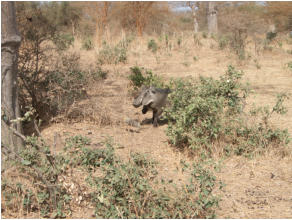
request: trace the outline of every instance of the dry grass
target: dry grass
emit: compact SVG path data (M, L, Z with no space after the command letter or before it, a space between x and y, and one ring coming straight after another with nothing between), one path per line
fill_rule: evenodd
M292 214L291 198L292 190L291 183L292 185L292 166L291 159L287 158L283 159L276 158L272 155L251 160L248 160L241 157L236 157L225 161L225 166L218 175L223 180L226 185L222 198L220 210L218 212L218 217L223 218L291 218Z
M87 89L88 98L72 106L68 113L72 120L60 123L53 123L42 130L42 135L47 138L49 143L53 143L55 134L59 134L60 138L54 151L60 151L67 136L80 134L89 137L92 141L92 145L96 146L107 137L113 137L114 141L120 145L116 152L124 159L128 158L131 152L139 152L146 153L159 162L159 175L167 179L171 179L177 183L184 183L185 176L178 171L180 160L193 161L185 153L176 151L169 146L164 131L167 125L154 128L150 125L144 125L139 129L131 129L125 122L126 118L142 120L151 117L150 113L142 115L140 110L132 107L132 100L128 93L128 83L129 68L135 65L142 66L165 78L178 77L186 77L211 76L217 78L225 71L227 66L231 64L244 71L246 80L249 80L255 93L249 99L249 106L253 102L259 105L270 105L275 102L276 93L283 92L292 93L292 73L284 68L286 63L292 60L292 55L286 53L284 49L278 48L271 52L263 52L258 56L250 44L251 60L239 61L228 49L220 50L216 41L212 39L200 39L202 46L195 45L191 34L186 33L182 36L182 46L178 47L174 38L169 41L175 46L169 51L162 47L155 55L147 49L147 43L151 37L136 39L132 43L128 51L128 63L121 65L104 66L109 72L109 76L104 83L92 85ZM218 218L288 218L292 216L292 174L292 167L291 156L283 158L275 155L276 149L263 156L250 160L240 157L233 157L224 161L224 165L217 175L226 185L222 196ZM75 42L74 51L80 52L82 67L86 69L90 65L95 63L98 50L85 51L80 49L80 43ZM292 130L292 98L286 102L288 114L280 118L276 117L272 120L275 126ZM84 209L76 208L73 217L83 217ZM258 69L254 63L252 59L256 59L262 68ZM194 61L194 55L199 59Z

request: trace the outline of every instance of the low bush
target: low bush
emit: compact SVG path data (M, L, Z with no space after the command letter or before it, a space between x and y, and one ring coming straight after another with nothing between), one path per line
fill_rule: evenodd
M82 49L89 50L93 49L94 47L93 43L91 38L87 38L83 40L82 45Z
M151 39L148 43L148 50L150 50L154 53L157 51L158 47L158 46L154 39Z
M202 32L202 37L206 39L208 36L209 35L205 32Z
M276 32L267 32L266 37L267 40L270 41L271 41L276 38L277 34Z
M228 46L229 42L229 40L227 36L221 36L218 41L219 45L219 48L222 50Z
M202 44L200 40L200 36L198 34L194 34L193 36L194 44L197 46L202 46Z
M46 121L58 114L63 114L70 106L74 101L83 99L87 97L85 88L87 87L88 83L96 80L100 80L106 77L107 74L101 68L89 69L87 71L83 71L80 66L80 55L77 53L60 53L58 58L54 60L46 60L39 65L33 64L32 66L19 64L21 67L19 74L20 79L19 82L20 93L19 97L23 115L26 111L25 106L31 106L36 110L36 114L44 121ZM33 71L33 65L39 66L37 72ZM31 59L28 63L34 63ZM49 62L51 62L49 67L47 66Z
M52 115L63 113L74 101L79 100L86 97L86 90L84 89L88 83L93 80L97 80L104 79L108 73L104 71L99 67L95 68L94 70L90 70L86 71L81 70L79 62L80 58L79 54L72 53L74 54L63 54L61 61L56 69L52 71L45 77L43 84L45 87L47 92L47 96L44 102L49 105L49 109Z
M284 114L286 109L283 105L283 101L288 98L285 94L279 95L275 106L271 109L264 107L248 113L244 113L244 107L246 103L246 99L249 93L248 87L240 82L242 73L229 66L227 72L217 80L212 78L200 77L199 81L195 82L190 80L178 80L173 82L174 91L169 95L170 107L166 108L164 113L165 117L169 121L167 131L167 135L171 144L179 149L187 148L195 154L211 157L214 151L219 151L226 155L234 154L241 155L250 156L257 152L261 153L265 151L270 147L276 147L282 145L286 146L290 140L289 135L287 130L275 129L269 121L273 113ZM252 116L259 120L253 119L252 123L247 122Z
M57 36L53 39L53 41L57 47L58 50L65 50L69 48L69 47L73 45L74 41L74 36L73 36L70 34L61 34Z
M160 182L164 186L155 190L153 186L157 173L153 162L149 161L145 156L138 154L132 154L129 164L116 160L112 165L104 166L102 177L94 178L89 178L88 181L95 189L92 197L96 207L96 217L101 218L210 218L215 217L215 210L218 204L219 199L211 193L215 187L216 180L214 176L200 165L194 164L192 169L190 181L185 187L173 187L164 181Z
M46 122L59 113L63 113L74 101L84 98L86 94L85 86L92 80L92 71L83 71L80 66L80 58L79 54L66 51L74 42L74 38L71 34L61 33L57 27L54 19L52 20L52 16L48 16L47 11L40 8L33 16L30 23L26 20L23 9L27 7L35 10L39 4L25 4L17 9L17 18L20 23L20 30L22 38L22 43L19 49L18 66L18 74L19 96L20 109L21 115L24 115L27 107L32 106L36 111L36 116ZM24 131L32 130L30 124L24 124ZM92 47L91 40L86 47L88 49Z
M13 163L13 177L18 176L18 182L6 173L2 177L1 187L2 191L2 216L25 210L26 216L36 216L46 218L71 218L77 200L80 207L89 205L95 207L95 217L101 218L214 218L219 199L213 195L213 191L218 184L212 172L208 170L206 164L193 163L193 167L183 162L183 171L190 174L190 180L183 186L177 186L169 181L158 179L156 167L157 163L144 154L132 153L129 160L123 162L115 153L115 146L110 139L105 141L103 146L92 148L88 138L81 136L67 138L64 150L55 155L50 153L49 146L41 139L33 136L25 138L26 147L17 155L18 159ZM78 170L86 181L82 185L82 191L71 186L78 185L71 175L73 170Z
M39 214L39 217L50 218L63 218L71 214L71 210L69 206L72 198L71 198L70 194L60 181L59 177L64 174L64 170L62 170L62 161L60 156L54 157L51 153L49 146L41 139L35 136L26 137L25 141L26 145L18 155L15 151L13 156L17 158L10 169L2 176L2 181L1 185L3 202L2 207L6 213L19 213L19 211L26 213L26 214L33 213ZM14 173L13 175L9 175L9 171ZM15 181L15 176L18 179Z
M292 61L291 61L286 64L289 70L292 71Z
M151 70L148 70L142 67L135 66L130 68L131 72L130 76L129 74L129 79L134 91L137 91L142 85L149 86L154 86L160 88L164 87L165 85L163 82L162 78L155 74L153 74Z
M182 38L180 36L177 40L177 44L179 48L180 47L182 43Z
M128 43L119 43L118 45L114 46L106 45L108 44L104 43L102 48L99 52L97 59L98 65L109 64L115 64L122 63L126 63L127 59L127 49Z
M99 66L98 66L94 69L96 69L96 71L92 71L92 75L94 79L98 80L99 79L106 79L108 75L108 71L104 70Z
M196 218L215 217L215 211L219 200L212 193L217 181L213 174L200 164L194 164L193 167L187 168L192 175L186 187L178 187L162 180L159 182L157 178L156 162L144 155L137 153L132 153L128 162L123 161L115 155L113 144L107 141L106 148L93 150L82 148L81 151L81 156L76 157L81 165L92 168L86 180L92 190L90 194L91 201L95 208L95 216L98 218ZM94 175L94 168L99 170L99 176ZM80 152L80 148L77 146L77 152Z

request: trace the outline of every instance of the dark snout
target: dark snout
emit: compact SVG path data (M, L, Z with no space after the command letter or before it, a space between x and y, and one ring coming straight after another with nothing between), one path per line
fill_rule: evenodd
M146 114L148 110L148 106L143 106L142 113L145 114Z

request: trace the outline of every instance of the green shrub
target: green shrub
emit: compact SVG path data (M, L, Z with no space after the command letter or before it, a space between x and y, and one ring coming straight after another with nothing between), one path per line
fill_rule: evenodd
M190 65L190 63L188 62L183 62L182 65L186 66L184 67L189 67Z
M68 108L74 101L84 99L86 96L86 91L85 89L89 82L100 80L106 78L108 73L99 67L95 69L90 68L86 71L81 70L79 60L80 62L80 58L79 54L72 53L74 54L63 54L62 58L58 67L57 65L54 70L50 72L46 75L41 83L42 89L46 89L48 97L44 97L43 104L47 105L46 112L53 115L64 113Z
M289 70L292 71L292 61L291 61L286 64Z
M82 44L82 49L89 50L93 49L94 47L93 43L91 38L88 38L84 40Z
M148 70L142 67L143 68L137 67L139 66L135 66L130 68L131 72L130 76L129 74L129 79L131 83L131 84L136 92L142 85L149 86L153 86L161 88L164 87L164 82L163 84L162 78L155 74L153 74L151 70Z
M78 197L88 205L95 207L95 217L102 218L214 218L219 199L212 194L218 182L207 163L195 163L191 166L181 160L182 170L191 176L186 184L178 186L170 180L158 179L157 162L145 155L137 153L131 153L130 158L122 161L115 153L116 146L110 139L105 141L99 148L92 147L90 139L80 135L66 138L64 150L56 154L51 154L50 148L43 139L35 136L25 138L25 146L17 156L17 160L13 161L14 172L12 176L2 175L1 187L2 191L2 207L5 212L15 212L22 208L26 214L38 214L45 218L69 218L72 214L71 205L76 206L76 191L72 186L77 185L66 181L72 181L72 171L78 170L84 179L86 184L82 184L82 189L87 193L78 192ZM16 182L14 178L18 175L20 181ZM22 178L26 181L21 182Z
M62 61L63 65L63 69L59 69L51 72L47 75L45 79L44 84L51 95L50 99L48 99L44 102L48 104L52 114L55 115L61 113L69 107L75 100L79 100L84 98L84 91L83 89L85 85L87 85L91 78L89 72L85 72L80 69L78 63L80 57L74 57L77 59L70 59L73 57L66 57L64 56Z
M132 41L134 40L134 36L127 36L121 40L116 46L122 48L127 49Z
M141 69L137 66L135 66L130 68L131 72L130 76L129 74L129 79L131 82L134 88L137 89L141 87L145 81L145 77L143 75Z
M165 34L165 46L167 50L169 46L169 38L168 34Z
M254 59L254 62L257 69L261 69L261 65L259 63L257 59Z
M74 167L83 166L87 171L91 171L98 167L105 166L103 165L115 163L114 162L114 154L112 145L110 141L110 140L106 142L106 150L105 148L97 149L93 149L89 147L91 141L87 138L79 135L80 136L69 137L71 138L66 139L66 144L64 149L66 154L66 162L69 166Z
M70 206L70 202L71 198L70 194L64 186L59 181L59 177L65 174L62 163L61 164L60 156L55 156L51 154L50 149L43 140L34 136L26 137L25 141L26 145L17 156L18 159L13 164L15 176L19 175L19 183L9 176L6 175L2 177L4 180L1 185L6 207L8 210L14 207L18 208L18 212L21 209L27 213L34 212L41 215L41 217L48 218L63 218L70 215L71 211Z
M182 42L182 38L180 36L177 41L178 48L179 47L180 47Z
M60 50L65 50L69 48L69 47L73 45L74 41L74 36L73 36L70 34L61 34L57 36L53 40L59 51Z
M222 51L225 47L226 49L226 46L228 46L229 41L227 37L225 36L221 36L219 39L219 47Z
M103 70L99 65L96 69L97 69L96 71L92 73L94 78L97 79L106 79L108 75L108 71Z
M115 50L115 54L117 54L117 58L116 63L126 63L127 59L126 49L124 48L120 48L116 47Z
M148 50L150 50L154 53L157 52L158 46L154 39L151 39L148 43Z
M98 65L109 64L115 64L122 63L126 63L127 59L127 49L128 43L124 42L120 42L115 46L114 47L106 44L107 43L104 43L102 48L99 52L97 60L98 60Z
M195 33L193 36L194 42L194 44L198 46L202 46L202 43L201 43L199 35Z
M277 33L276 32L267 32L266 37L267 40L270 41L272 41L275 37L276 39Z
M108 145L103 155L108 155L103 158L103 164L100 168L101 174L97 176L89 175L86 182L92 187L91 200L95 207L95 214L97 218L198 218L215 217L215 209L218 204L218 198L214 196L212 192L215 186L216 180L213 174L200 164L194 164L192 168L187 168L191 174L190 180L185 187L178 187L168 181L161 180L161 186L157 185L159 182L157 178L156 162L141 154L136 153L132 153L129 160L125 162L119 159L115 154L112 146Z
M171 144L178 148L187 148L199 155L212 156L213 148L216 143L220 146L229 146L228 151L236 154L249 156L256 152L262 152L266 150L268 146L286 145L289 141L289 135L287 130L274 129L270 124L268 119L270 118L272 113L284 113L283 101L288 96L279 96L277 103L272 110L258 111L256 117L261 120L257 123L247 124L242 112L245 105L245 100L249 92L247 88L240 81L242 73L237 71L230 65L227 72L217 80L210 78L201 77L197 83L189 80L178 80L173 82L174 90L169 96L169 100L172 105L165 109L164 115L168 122L167 135ZM263 116L259 116L262 112Z
M202 32L202 36L203 38L207 38L208 36L209 35L205 32Z

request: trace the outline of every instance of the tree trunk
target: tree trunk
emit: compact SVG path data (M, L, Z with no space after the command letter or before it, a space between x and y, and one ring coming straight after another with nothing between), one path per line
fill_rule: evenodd
M197 19L197 12L196 14L197 3L191 4L189 1L188 4L192 11L193 22L194 26L194 33L198 33L199 29L198 31L199 27Z
M101 7L100 3L102 2L96 2L97 20L96 26L97 40L98 45L101 46L102 40L107 29L108 16L109 8L109 2L103 2L103 4Z
M74 38L75 36L75 23L73 19L71 19L71 20L72 34Z
M214 33L215 35L218 31L217 22L217 14L218 12L216 6L215 7L216 2L208 2L208 12L207 14L208 18L207 16L208 24L208 31L209 35Z
M134 17L136 25L136 31L138 36L141 37L143 36L143 33L149 17L148 11L151 10L151 7L154 2L147 2L137 1L135 2L130 2Z
M2 79L1 98L2 111L1 116L1 138L2 136L1 144L13 149L14 151L18 152L19 149L23 144L21 139L13 134L9 128L9 126L13 127L17 131L22 134L22 127L20 121L16 122L11 122L11 120L16 119L20 117L18 98L17 69L18 51L21 42L21 38L16 26L16 20L14 2L2 2L1 7L1 20L2 18L1 26L2 30L1 43L1 81Z
M196 15L194 15L196 13L193 13L193 18L194 26L194 33L198 33L199 26L196 18Z

